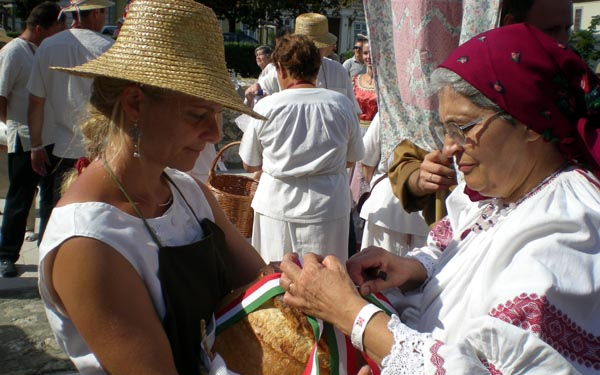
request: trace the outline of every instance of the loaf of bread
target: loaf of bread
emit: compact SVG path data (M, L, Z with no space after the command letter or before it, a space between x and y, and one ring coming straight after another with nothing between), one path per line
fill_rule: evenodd
M283 302L283 296L279 295L269 300L253 312L218 334L216 338L213 350L221 355L230 369L242 375L301 375L306 367L314 344L314 336L310 325L304 314ZM318 345L318 358L321 375L330 375L330 359L329 350L323 336ZM247 288L241 288L228 297L228 302L243 293ZM269 267L262 271L260 277L273 272L273 267Z

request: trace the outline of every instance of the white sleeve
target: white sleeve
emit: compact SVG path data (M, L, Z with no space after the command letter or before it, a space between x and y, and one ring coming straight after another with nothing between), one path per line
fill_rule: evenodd
M43 79L43 73L49 68L44 62L44 54L42 48L38 48L33 61L31 74L29 80L27 84L27 89L31 94L40 98L46 98L46 90L45 85Z
M279 86L279 82L277 76L277 70L273 64L269 64L265 69L266 70L265 74L258 78L257 82L258 82L261 88L266 94L270 95L281 91Z
M350 136L349 140L347 158L347 162L356 162L361 160L364 156L364 145L359 126L358 117L351 112L346 111L345 114L348 118L347 121L350 127Z
M6 53L0 53L0 96L8 98L14 86L14 79L18 74L11 74L12 65L11 62L14 61L14 55L11 59Z
M378 112L373 119L366 132L363 138L363 142L365 149L365 155L361 162L364 165L372 167L376 167L379 163L381 155L381 147L379 137L379 117Z
M242 160L246 165L253 166L258 166L262 165L263 161L262 155L263 153L263 148L257 134L256 127L256 123L260 121L256 119L252 119L242 137L241 143L239 149L239 154Z
M428 333L420 333L404 325L397 316L393 315L387 327L394 336L394 343L390 352L382 361L382 375L430 375L445 374L468 375L513 374L542 375L552 374L567 375L581 374L561 355L537 336L521 328L489 316L464 322L465 334L460 342L450 345L435 339ZM590 374L596 373L590 368Z

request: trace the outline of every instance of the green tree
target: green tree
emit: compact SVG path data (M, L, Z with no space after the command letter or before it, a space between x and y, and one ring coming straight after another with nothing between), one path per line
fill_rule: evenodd
M600 58L600 49L597 47L600 42L600 35L597 34L596 30L600 23L600 16L594 16L588 28L576 31L571 34L570 43L574 49L578 52L581 57L592 69L596 67L594 65Z
M293 17L306 12L322 12L327 9L338 9L350 5L354 0L316 0L309 3L301 2L290 0L195 0L201 3L212 8L219 18L227 20L229 25L229 31L234 33L238 22L242 22L252 28L256 28L260 24L264 22L280 24L283 12L290 13Z

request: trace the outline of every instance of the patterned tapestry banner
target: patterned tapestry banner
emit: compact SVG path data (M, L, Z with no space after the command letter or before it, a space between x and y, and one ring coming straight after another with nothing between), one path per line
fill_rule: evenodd
M460 40L467 40L478 33L496 26L501 0L364 0L365 12L369 33L370 45L378 91L378 103L381 125L382 160L386 160L400 141L408 139L426 150L433 150L441 146L436 139L433 127L439 123L437 112L437 95L431 88L429 78L434 69L458 46ZM462 24L463 28L464 37L460 35Z

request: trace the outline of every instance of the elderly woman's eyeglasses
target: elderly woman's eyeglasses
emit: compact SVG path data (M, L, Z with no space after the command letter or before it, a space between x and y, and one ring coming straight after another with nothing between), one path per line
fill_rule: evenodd
M440 126L436 126L436 131L437 135L441 142L444 142L446 134L455 142L462 146L466 143L466 133L472 128L477 125L481 123L488 122L497 116L503 113L503 111L499 111L492 114L485 118L478 118L467 123L463 125L460 125L454 122L445 123Z

